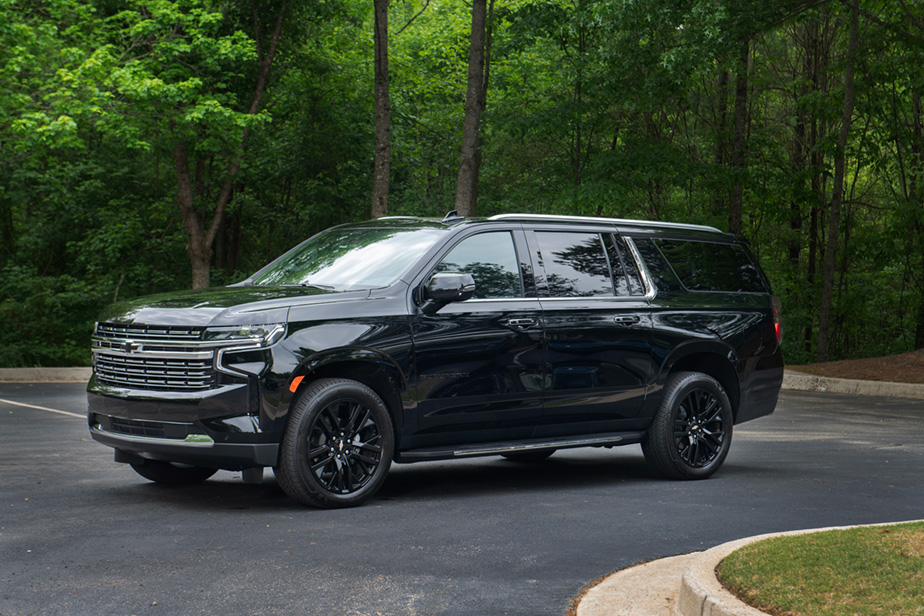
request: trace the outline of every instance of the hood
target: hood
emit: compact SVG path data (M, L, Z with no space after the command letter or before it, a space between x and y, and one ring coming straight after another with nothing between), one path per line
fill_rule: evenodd
M347 291L338 291L296 286L274 287L252 286L232 286L204 289L181 291L142 297L110 305L100 316L97 321L124 324L205 326L278 323L286 322L289 307L364 299L369 295L369 290Z

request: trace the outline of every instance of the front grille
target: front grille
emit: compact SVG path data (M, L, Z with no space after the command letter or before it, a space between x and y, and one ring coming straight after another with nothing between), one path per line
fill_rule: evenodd
M218 380L214 357L214 350L202 347L204 328L144 325L127 325L111 323L98 323L93 342L97 380L103 384L136 389L185 392L206 390L217 386Z
M145 357L140 353L133 357L100 353L97 357L96 364L97 377L100 382L136 388L181 391L209 389L215 385L216 373L211 359L201 359L161 358Z
M168 326L126 325L111 323L98 323L96 332L98 336L105 338L140 340L175 341L200 341L205 328Z

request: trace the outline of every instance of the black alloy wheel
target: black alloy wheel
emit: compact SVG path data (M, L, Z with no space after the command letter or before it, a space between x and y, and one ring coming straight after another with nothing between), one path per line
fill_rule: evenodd
M381 486L389 469L393 453L393 436L391 420L386 407L374 391L359 382L343 379L320 379L309 384L293 406L281 450L277 477L282 488L292 498L302 503L324 508L346 507L359 505L371 498Z
M715 473L723 463L730 449L733 425L732 409L728 398L722 386L710 376L694 372L680 372L670 376L665 386L662 403L642 444L646 459L665 477L680 479L703 479Z

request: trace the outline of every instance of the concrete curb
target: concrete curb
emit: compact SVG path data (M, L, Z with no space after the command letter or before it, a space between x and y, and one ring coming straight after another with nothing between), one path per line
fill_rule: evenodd
M823 377L788 370L784 370L782 389L804 391L876 396L924 399L924 384L917 384L877 381L857 380Z
M75 368L0 368L0 382L27 383L56 382L88 382L91 376L92 369L88 367L77 367Z

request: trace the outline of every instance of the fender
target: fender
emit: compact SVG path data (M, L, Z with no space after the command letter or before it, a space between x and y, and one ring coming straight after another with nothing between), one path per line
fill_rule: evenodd
M661 401L661 394L665 383L670 373L677 369L698 371L710 374L722 383L736 413L740 401L741 371L742 364L734 348L724 340L718 339L704 340L700 339L681 343L671 350L658 367L658 372L648 389L641 416L651 416L656 412Z
M277 418L284 420L288 414L289 408L304 379L313 374L337 375L343 377L365 382L376 390L391 410L396 432L400 433L405 424L405 403L408 393L408 385L405 372L394 358L380 350L364 347L343 347L317 352L302 360L289 376L284 397L281 401ZM379 377L368 379L361 377L366 374ZM384 382L380 375L386 375L388 383Z

